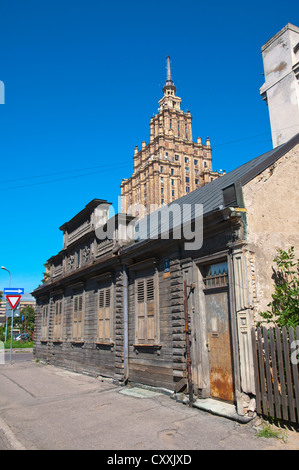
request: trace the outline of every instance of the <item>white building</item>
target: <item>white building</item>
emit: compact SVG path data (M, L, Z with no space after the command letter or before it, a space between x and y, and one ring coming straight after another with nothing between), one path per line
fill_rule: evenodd
M261 49L263 58L265 82L261 88L260 93L268 105L269 109L273 148L274 148L284 143L299 132L299 32L299 28L289 23L285 27L268 41Z

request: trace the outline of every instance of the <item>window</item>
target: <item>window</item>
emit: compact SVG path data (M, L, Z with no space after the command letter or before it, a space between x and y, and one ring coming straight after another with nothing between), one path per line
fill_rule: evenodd
M186 188L186 193L189 193L190 192L190 188L188 185Z
M164 199L161 199L161 205L164 205Z
M194 170L195 175L199 175L199 170L197 169Z
M189 167L185 167L185 172L188 173L189 173Z
M207 165L207 162L205 160L204 162L204 166L206 169Z
M195 184L198 185L199 183L199 179L196 178L195 180Z
M189 158L187 157L185 157L184 161L185 159L185 163L189 163Z
M161 184L163 184L164 180L163 182L163 177L161 177Z
M175 157L175 161L179 161L179 155L176 154Z
M56 340L61 340L62 336L62 300L60 300L55 302L54 324L53 335L54 342Z
M111 303L112 305L111 299L112 295L111 291L111 287L105 289L101 289L98 294L98 340L104 342L111 342Z
M157 339L157 316L156 299L155 278L154 276L141 279L137 279L136 284L136 342L139 344L154 344Z
M171 174L173 177L174 173L174 169L171 169Z
M228 285L228 266L226 261L222 262L206 266L203 279L206 290L207 289L223 287Z
M237 198L236 194L235 185L233 184L227 187L222 190L223 198L223 200L225 207L232 206L236 206L237 204Z
M83 294L74 296L73 301L73 340L76 341L81 341L83 337Z
M42 322L41 339L43 340L47 340L48 338L48 312L49 308L48 305L44 305L42 309Z
M194 159L194 165L198 166L196 165L198 165L198 160L196 159Z
M160 172L163 173L163 166L160 166Z
M175 195L175 191L173 189L172 191L172 197L176 196Z
M161 190L161 194L164 194L164 188L162 186Z
M171 185L174 186L174 179L171 179Z
M189 177L186 177L185 179L187 184L188 182L189 184Z

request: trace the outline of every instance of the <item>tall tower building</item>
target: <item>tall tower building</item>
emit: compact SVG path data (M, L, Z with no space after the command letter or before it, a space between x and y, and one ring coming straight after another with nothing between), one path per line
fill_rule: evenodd
M262 48L265 82L260 90L261 95L268 105L269 110L273 147L274 148L284 143L299 132L299 28L291 24L288 24L268 41Z
M192 135L192 118L190 112L182 112L181 107L181 99L176 94L176 90L171 73L170 57L167 56L167 73L166 82L163 88L164 95L159 102L159 112L150 120L150 141L147 145L144 141L140 150L135 146L134 159L134 171L131 177L121 182L122 211L135 215L139 212L138 205L144 207L147 214L164 204L171 202L220 176L218 172L212 171L212 162L210 141L208 137L204 146L200 138L197 138L197 142L193 142Z

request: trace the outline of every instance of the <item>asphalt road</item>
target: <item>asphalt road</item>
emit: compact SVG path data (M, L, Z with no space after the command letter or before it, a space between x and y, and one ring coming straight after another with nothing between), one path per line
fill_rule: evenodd
M18 350L17 352L13 350L12 351L12 361L13 363L20 362L29 361L30 363L33 359L33 355L32 350L27 351L25 348L23 351ZM6 364L10 363L10 353L9 351L5 351L5 362Z
M234 450L299 449L298 436L296 432L286 444L276 439L259 438L255 434L254 423L241 424L179 403L166 394L140 389L121 387L109 381L71 372L51 366L29 360L30 354L25 352L23 358L16 353L12 365L8 363L0 365L0 449L57 450L109 450L113 456L122 451L131 451L133 456L136 451L184 452L196 450Z

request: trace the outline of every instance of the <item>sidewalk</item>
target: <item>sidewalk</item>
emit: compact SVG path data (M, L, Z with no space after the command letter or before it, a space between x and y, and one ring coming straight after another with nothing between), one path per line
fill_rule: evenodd
M253 423L241 424L235 421L214 415L196 408L187 406L172 399L166 393L135 387L119 387L110 381L71 372L32 361L0 365L0 438L13 449L52 450L74 449L107 450L162 450L166 451L195 450L233 450L299 449L299 439L292 439L286 444L275 439L256 438Z

